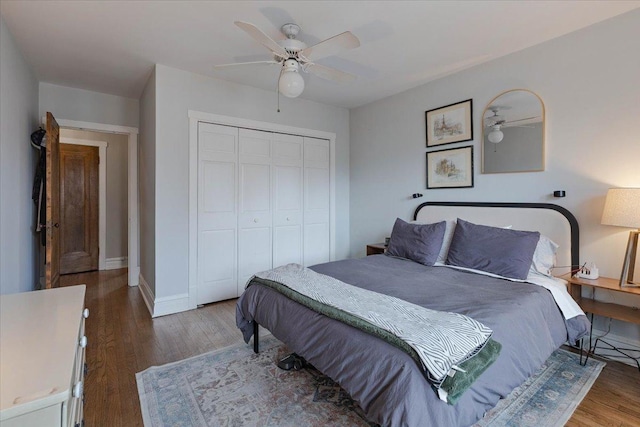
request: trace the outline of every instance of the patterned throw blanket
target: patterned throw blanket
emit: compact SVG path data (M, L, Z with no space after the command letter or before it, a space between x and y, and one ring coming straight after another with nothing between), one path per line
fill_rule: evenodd
M443 382L457 371L463 371L459 366L482 350L492 335L492 330L481 323L461 314L436 311L413 304L397 298L349 285L332 277L320 274L296 264L290 264L275 269L255 274L262 284L266 281L282 284L294 292L319 303L335 308L368 323L401 339L417 354L429 381L439 390ZM446 393L439 393L441 398L446 401Z

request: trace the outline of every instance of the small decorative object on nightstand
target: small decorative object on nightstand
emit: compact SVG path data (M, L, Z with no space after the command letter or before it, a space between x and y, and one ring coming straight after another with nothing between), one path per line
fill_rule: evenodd
M595 290L601 289L629 294L640 295L640 288L628 287L621 287L619 281L613 278L601 277L597 279L588 279L572 277L568 280L570 287L570 293L584 311L590 314L592 327L593 327L593 316L598 315L630 323L640 324L640 309L613 303L608 303L595 300ZM592 348L591 338L592 336L592 330L589 337L589 346L587 352L587 360L589 355L594 353L599 344L605 345L604 350L615 351L634 361L640 371L640 358L632 356L630 352L639 350L628 348L621 348L614 346L601 338L597 338ZM587 287L592 289L592 298L582 297L582 287Z
M621 287L640 287L640 283L634 282L634 272L640 232L640 188L612 188L608 190L601 222L602 224L638 229L630 232L620 281L619 283Z
M383 243L376 243L372 244L368 244L366 247L366 254L367 256L372 255L384 254L387 248L387 246Z

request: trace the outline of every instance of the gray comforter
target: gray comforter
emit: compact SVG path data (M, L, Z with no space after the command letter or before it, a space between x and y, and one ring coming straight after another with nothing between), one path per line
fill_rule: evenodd
M349 326L316 313L269 288L259 285L249 287L237 301L237 323L247 342L253 333L250 321L255 320L270 331L293 351L303 356L313 365L340 384L361 406L370 420L385 426L469 426L481 418L483 414L538 369L551 353L569 338L564 320L548 290L535 285L507 281L442 267L428 267L409 261L378 255L356 260L347 260L318 265L311 268L350 284L397 297L428 308L461 313L485 324L494 331L493 338L502 344L502 351L496 362L486 370L454 406L439 400L414 360L404 352L385 342ZM572 335L580 336L588 332L588 321L584 315L571 320Z

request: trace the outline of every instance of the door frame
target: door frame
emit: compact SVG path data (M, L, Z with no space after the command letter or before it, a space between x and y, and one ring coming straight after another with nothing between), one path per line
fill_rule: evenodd
M97 123L63 119L56 119L61 128L119 134L123 134L128 136L128 256L128 286L139 286L140 265L139 260L139 207L138 184L138 128L132 127Z
M189 110L188 114L189 120L189 256L188 301L189 309L197 309L197 299L198 223L198 123L203 122L226 126L259 130L261 131L281 133L329 140L330 146L330 261L335 261L335 253L336 227L335 176L336 134L331 132L296 127L275 123L265 122L242 118Z
M99 249L98 270L106 270L106 150L109 144L105 141L88 140L66 137L60 137L60 143L65 144L99 147L99 172L98 177L99 209Z

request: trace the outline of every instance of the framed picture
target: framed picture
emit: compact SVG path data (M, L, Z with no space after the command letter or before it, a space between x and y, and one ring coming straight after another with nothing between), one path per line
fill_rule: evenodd
M474 186L473 153L473 146L466 146L468 147L439 150L426 153L427 172L427 189L450 188L469 188Z
M472 99L467 100L425 112L426 128L426 145L429 147L472 140L473 136L472 109Z

